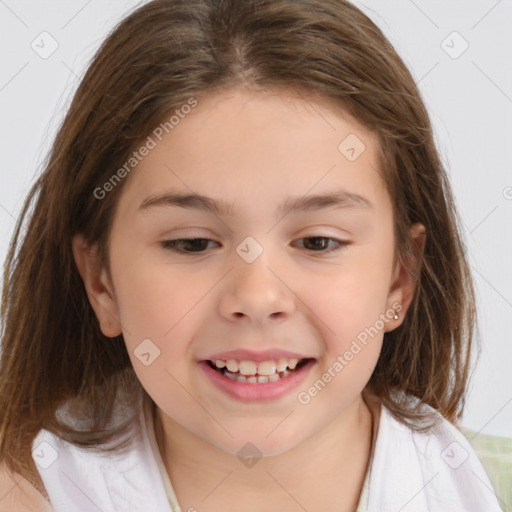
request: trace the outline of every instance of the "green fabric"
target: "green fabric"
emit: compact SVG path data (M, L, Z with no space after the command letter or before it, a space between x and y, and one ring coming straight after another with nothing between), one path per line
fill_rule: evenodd
M504 511L512 511L512 439L501 437L483 434L461 427L460 429L468 440L478 456L487 473L495 492L501 506Z

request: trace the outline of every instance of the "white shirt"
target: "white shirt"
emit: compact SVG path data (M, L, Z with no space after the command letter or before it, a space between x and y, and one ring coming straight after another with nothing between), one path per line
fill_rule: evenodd
M374 431L372 453L358 507L357 512L502 512L489 480L476 454L462 433L436 412L442 422L428 434L416 432L394 419L385 407L381 407L378 424L374 423ZM155 437L152 413L152 403L143 392L139 419L141 428L134 429L131 447L123 453L117 454L97 452L75 446L44 430L39 431L32 445L33 457L55 512L182 512L159 452Z

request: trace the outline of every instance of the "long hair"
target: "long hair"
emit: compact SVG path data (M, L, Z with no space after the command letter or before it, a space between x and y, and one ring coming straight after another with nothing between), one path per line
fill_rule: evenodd
M5 264L2 312L4 323L0 369L0 462L38 484L38 474L30 454L31 442L42 427L77 445L98 448L108 441L116 441L111 448L121 450L134 414L121 424L110 424L115 406L125 392L127 404L140 385L130 362L122 336L107 339L102 333L73 258L71 243L73 235L81 232L90 244L97 244L102 263L109 270L108 243L116 202L129 175L100 200L95 190L104 185L157 126L192 98L200 102L203 94L242 85L255 90L292 89L309 98L327 99L378 135L380 167L393 203L397 256L402 263L416 255L420 262L413 301L400 328L385 334L380 358L364 392L378 397L398 420L420 430L417 418L433 418L399 397L407 395L419 398L455 425L462 415L468 383L476 323L474 290L451 189L435 145L430 120L413 77L377 25L346 0L153 0L131 13L110 33L94 57L78 87L40 175L28 195L16 227ZM408 229L416 221L425 225L427 235L424 255L417 254ZM89 428L80 429L57 414L59 407L71 402L68 418L88 422ZM26 233L21 232L26 219Z

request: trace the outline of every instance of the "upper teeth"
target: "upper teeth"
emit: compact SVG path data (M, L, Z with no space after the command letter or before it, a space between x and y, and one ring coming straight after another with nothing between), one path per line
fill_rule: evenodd
M254 375L258 374L262 376L269 376L274 374L277 372L283 372L288 368L291 370L295 369L299 359L286 359L282 358L277 361L266 361L258 362L247 360L238 361L234 360L226 360L228 361L218 360L215 361L215 366L220 369L226 367L228 371L234 373L238 372L243 375Z

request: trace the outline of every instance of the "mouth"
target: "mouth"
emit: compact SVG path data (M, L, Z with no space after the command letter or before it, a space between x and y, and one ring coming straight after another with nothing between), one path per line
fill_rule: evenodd
M221 391L222 395L242 402L261 402L275 400L290 394L300 386L311 372L316 363L316 358L302 358L300 359L284 359L261 361L236 360L232 359L224 360L219 359L199 361L199 367L208 380L208 389Z
M259 362L243 360L245 361L229 360L225 361L219 359L215 361L207 360L206 363L211 368L225 377L240 382L252 384L265 384L271 382L276 382L299 370L311 361L315 361L313 358L293 359L286 359L282 358L276 361L272 360Z

